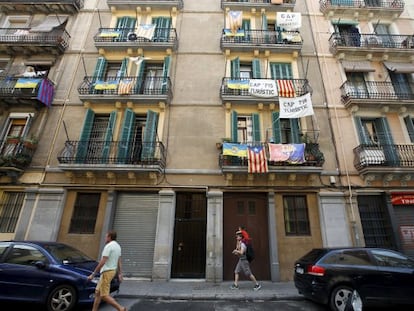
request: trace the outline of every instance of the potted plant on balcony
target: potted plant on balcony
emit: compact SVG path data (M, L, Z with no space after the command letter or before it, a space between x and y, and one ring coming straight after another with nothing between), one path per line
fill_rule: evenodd
M36 136L32 135L31 134L30 138L24 138L23 140L23 144L26 148L31 149L36 149L38 142L38 140Z
M19 136L7 136L6 139L6 144L15 144L15 145L19 143L20 143L21 139L21 137Z

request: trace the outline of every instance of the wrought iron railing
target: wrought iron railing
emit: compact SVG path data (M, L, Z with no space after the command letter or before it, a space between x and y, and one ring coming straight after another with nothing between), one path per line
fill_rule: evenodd
M221 47L230 44L237 44L260 45L271 44L285 46L287 45L300 46L303 44L303 39L298 31L281 31L259 30L246 30L240 29L233 32L229 29L223 29L221 40Z
M21 138L9 138L0 142L1 149L0 154L0 167L7 168L11 168L24 169L28 167L32 161L32 158L34 154L37 144L35 144L23 141Z
M164 28L156 27L153 34L150 38L145 37L145 33L141 34L136 28L100 28L98 32L94 37L94 40L96 43L101 42L115 42L155 43L169 43L175 45L177 44L177 33L175 28Z
M355 82L345 81L340 88L342 95L342 100L347 101L354 99L363 99L386 100L414 100L413 85L409 84L403 86L400 84L396 86L391 82L366 81L362 82Z
M331 48L346 47L376 48L384 48L401 49L414 48L414 43L412 35L402 35L380 34L372 34L354 33L342 34L338 32L334 32L331 36L329 40Z
M324 164L325 160L324 154L321 151L318 143L305 143L304 157L304 161L293 162L288 159L284 161L277 161L269 160L270 158L267 149L267 143L261 143L258 145L265 147L267 155L267 162L269 167L274 166L309 166L320 167ZM248 167L248 158L244 157L228 155L224 155L222 149L219 155L219 164L220 168L231 166L238 167Z
M108 7L109 6L126 5L130 5L134 7L136 7L142 5L148 6L148 7L161 5L165 6L171 3L171 6L176 5L179 10L183 7L183 0L133 0L135 1L127 0L107 0Z
M0 77L0 99L6 100L11 98L28 100L27 99L35 100L45 105L46 106L50 106L52 103L54 95L55 87L52 81L47 78L35 77L31 78L25 77Z
M132 165L140 167L157 166L162 169L165 168L166 158L166 151L162 142L145 142L139 143L128 141L66 141L63 149L57 157L60 164L89 164L112 165Z
M13 11L13 5L17 5L19 10L26 10L32 12L36 12L37 9L40 12L62 12L73 13L74 11L78 11L84 7L84 0L44 0L40 1L26 0L0 0L0 5L5 4L11 4L11 8L1 8L7 12ZM23 8L22 6L27 6L27 8ZM48 6L50 7L48 10Z
M354 165L357 169L361 169L367 167L374 167L378 166L389 167L414 167L414 145L382 145L362 144L354 148Z
M235 3L233 2L240 3L252 3L256 4L259 3L268 4L272 4L272 0L222 0L222 4L225 3ZM296 2L296 0L282 0L281 3L276 3L279 4L295 4ZM279 2L278 0L277 2ZM274 4L276 4L275 2Z
M364 8L368 8L391 9L404 9L405 3L401 0L320 0L319 2L320 6L320 10L323 12L328 9L331 9L335 7L343 7Z
M117 95L121 96L134 95L154 95L152 96L165 95L170 97L172 92L171 87L171 82L169 77L149 77L143 78L126 76L121 78L114 76L103 79L92 76L86 76L79 86L78 89L79 94L84 95Z
M62 29L56 29L49 32L30 32L30 28L0 28L0 44L18 45L25 45L48 46L55 46L62 52L68 48L70 36L66 30Z
M221 96L252 96L249 92L249 87L248 87L250 79L240 78L234 78L226 77L222 79L221 92ZM282 90L290 93L291 97L304 95L312 91L312 90L307 79L287 79L288 83L283 84L288 86L288 90ZM275 81L277 87L277 80L271 79L262 79L264 80ZM279 95L281 90L278 90ZM287 95L284 96L288 97Z

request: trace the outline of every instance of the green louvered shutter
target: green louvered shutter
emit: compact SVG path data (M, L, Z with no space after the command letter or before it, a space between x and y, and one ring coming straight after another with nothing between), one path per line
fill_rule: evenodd
M267 17L263 12L262 17L262 30L264 33L264 43L271 43L270 40L269 32L268 31L268 26Z
M125 78L123 77L127 76L127 71L129 59L128 57L125 57L122 61L120 68L117 74L117 78L120 79Z
M238 142L238 115L236 111L232 111L231 114L231 142L236 143Z
M253 78L255 79L259 79L261 78L261 74L260 61L259 59L253 59L252 64Z
M381 117L378 121L378 126L382 135L379 135L380 142L383 147L384 152L388 165L397 166L399 166L399 157L396 150L391 132L387 119L385 117Z
M103 144L102 157L102 163L108 163L111 145L113 140L113 135L114 129L117 113L116 111L112 111L110 114L108 125L105 135L105 139Z
M299 119L295 118L291 118L293 119L289 119L291 128L291 139L292 143L300 143L301 141L300 134Z
M273 138L273 142L276 143L280 143L282 142L281 137L281 130L280 123L279 112L272 112L272 122Z
M136 23L136 19L128 16L117 18L116 29L121 32L120 36L116 38L116 41L120 41L122 42L127 40L127 36L129 32L131 32L135 27Z
M279 79L293 79L293 76L292 67L290 63L270 63L271 77L276 80Z
M260 123L259 118L259 114L257 113L253 113L252 116L253 139L253 143L256 144L260 144L261 142Z
M103 78L106 71L107 65L107 60L103 57L98 57L96 65L92 79L95 83L96 80L100 80Z
M153 160L157 141L156 140L157 136L158 122L158 113L154 112L155 111L148 110L144 134L143 139L143 145L141 157L141 161L149 161Z
M145 60L144 60L140 63L139 67L138 74L136 82L134 89L134 94L143 94L143 90L141 90L144 82L144 72L146 64Z
M91 109L87 109L86 113L79 141L78 146L76 153L76 163L84 163L86 159L88 151L88 147L91 133L95 116L95 112Z
M130 109L125 109L125 115L121 129L120 141L118 142L117 163L128 163L129 159L128 155L129 155L130 146L132 138L132 134L134 129L135 120L135 116L134 112Z
M404 119L407 129L410 139L413 144L414 141L414 126L413 121L411 117L412 116L406 116Z
M159 42L168 42L170 33L171 22L171 18L169 17L155 17L152 19L152 23L156 25L155 31L154 34L154 41Z
M250 41L251 37L251 27L250 20L246 19L243 19L242 22L242 28L245 32L245 34L242 38L243 41Z
M359 143L364 145L371 144L371 141L367 133L366 134L363 126L362 121L360 117L355 117L355 122L357 129L359 140L361 142Z
M237 57L231 61L231 79L236 79L240 78L240 61L239 57Z
M169 85L168 81L169 75L170 66L171 58L172 57L168 56L164 58L163 71L162 90L162 94L166 94L169 89Z

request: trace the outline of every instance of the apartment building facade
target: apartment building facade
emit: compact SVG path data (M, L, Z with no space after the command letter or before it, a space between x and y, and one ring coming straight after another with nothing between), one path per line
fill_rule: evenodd
M243 224L252 236L256 254L252 267L259 280L291 281L293 261L307 250L318 246L362 245L395 246L409 253L395 229L412 226L396 222L397 217L408 219L409 204L400 204L393 214L391 200L408 200L412 184L410 173L410 89L411 47L401 47L413 27L403 4L384 13L382 2L364 10L353 5L325 1L263 0L253 1L137 0L77 1L71 0L33 6L29 1L0 1L0 9L5 34L0 36L0 58L6 69L1 89L2 162L11 159L15 162L1 165L0 238L58 240L78 247L93 257L98 257L106 230L114 228L123 247L123 265L127 276L152 279L197 278L216 282L233 279L234 259L234 231ZM383 47L361 45L373 30L382 29ZM304 104L313 111L306 115L286 116L287 107ZM386 144L371 143L368 129L388 133L394 128L393 136L376 134L376 140L385 139ZM360 80L372 78L377 97L371 98L369 88L361 91ZM348 41L351 27L360 28L359 47ZM23 165L15 161L29 150L31 160ZM384 216L382 225L371 226L379 213ZM25 143L34 138L37 144L35 150ZM20 138L15 146L7 140L13 136ZM15 62L22 70L9 70ZM390 93L395 84L401 88ZM59 36L48 35L59 30ZM404 152L405 162L398 158Z

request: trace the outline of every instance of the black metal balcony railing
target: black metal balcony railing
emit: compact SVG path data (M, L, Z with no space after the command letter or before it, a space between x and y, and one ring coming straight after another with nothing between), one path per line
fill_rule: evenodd
M94 40L97 45L108 44L114 44L116 47L119 43L138 44L141 46L144 44L149 46L153 45L170 46L175 50L178 45L177 33L175 28L163 28L157 27L154 31L154 33L151 39L144 37L145 34L140 35L140 32L135 28L100 28L98 32L94 37Z
M221 46L222 48L229 44L266 45L268 44L281 46L286 45L292 45L301 46L303 43L302 37L298 31L281 31L259 30L244 30L242 29L233 34L229 29L224 29L222 34L221 41Z
M30 32L30 28L0 28L0 51L6 51L6 53L15 53L15 49L19 47L23 49L23 53L30 54L32 50L41 47L47 48L57 52L58 54L62 54L67 49L69 45L70 36L66 30L62 29L55 29L49 32Z
M182 9L183 7L183 0L133 0L135 1L127 0L107 0L107 4L109 7L122 8L128 8L132 9L132 8L136 9L137 7L142 6L156 8L176 7L178 9Z
M289 4L294 5L296 2L296 0L281 0L277 1L267 0L221 0L222 6L226 5L230 3L237 3L249 5L265 4L270 5L272 4L283 5Z
M79 86L78 89L79 94L84 95L99 95L103 96L108 95L117 95L121 96L134 95L151 95L155 96L160 95L165 95L170 98L172 92L171 87L171 82L169 77L149 77L143 78L126 76L121 78L119 77L107 77L103 79L91 76L86 76Z
M52 103L54 96L55 87L52 81L47 78L41 78L9 77L0 77L0 99L7 104L10 103L20 103L27 104L34 103L43 106L49 107Z
M325 12L328 9L332 9L336 7L364 8L392 9L396 9L403 10L405 5L404 1L400 0L320 0L319 3L321 12Z
M408 49L414 48L414 43L412 35L400 35L378 34L365 34L357 33L347 34L343 34L336 32L331 35L329 41L332 49L338 49L338 47L350 47L371 48L375 48Z
M401 84L396 88L392 82L379 82L375 81L355 82L346 81L340 88L341 89L342 97L343 101L356 100L360 99L383 100L414 100L413 85L406 85L403 88Z
M221 96L233 96L250 97L251 95L248 88L249 83L249 79L241 78L234 78L226 77L222 79L221 92ZM307 79L286 79L289 81L290 89L289 91L291 95L296 96L302 96L312 91L312 90ZM230 85L240 85L239 89L235 88ZM276 81L277 86L277 80L271 79L265 79L271 81ZM280 94L281 90L278 90ZM247 86L248 87L242 87Z
M354 166L359 170L368 167L374 167L378 166L387 167L410 167L414 168L414 145L374 145L362 144L354 148Z
M292 163L288 161L284 161L278 162L268 160L268 167L275 166L279 167L282 166L307 166L320 167L324 164L325 160L324 154L320 151L319 144L315 143L306 143L304 155L305 159L305 162L292 164ZM242 167L248 168L248 161L247 157L240 157L236 156L224 155L222 151L219 155L219 166L222 168L227 166ZM260 146L265 146L265 143L261 143Z
M78 12L83 8L84 4L84 0L44 0L40 1L26 0L0 0L0 11L6 13L26 12L32 14L35 12L44 13L46 12L51 13L67 13L72 14Z
M58 160L60 164L67 164L78 165L83 164L118 165L133 165L139 167L143 167L156 166L161 169L165 169L166 157L166 151L162 142L137 143L125 141L66 141L64 149L58 154Z
M33 156L36 148L36 145L26 143L18 138L13 140L11 139L0 141L1 148L0 157L0 167L5 168L10 168L24 169L28 167L32 161Z

